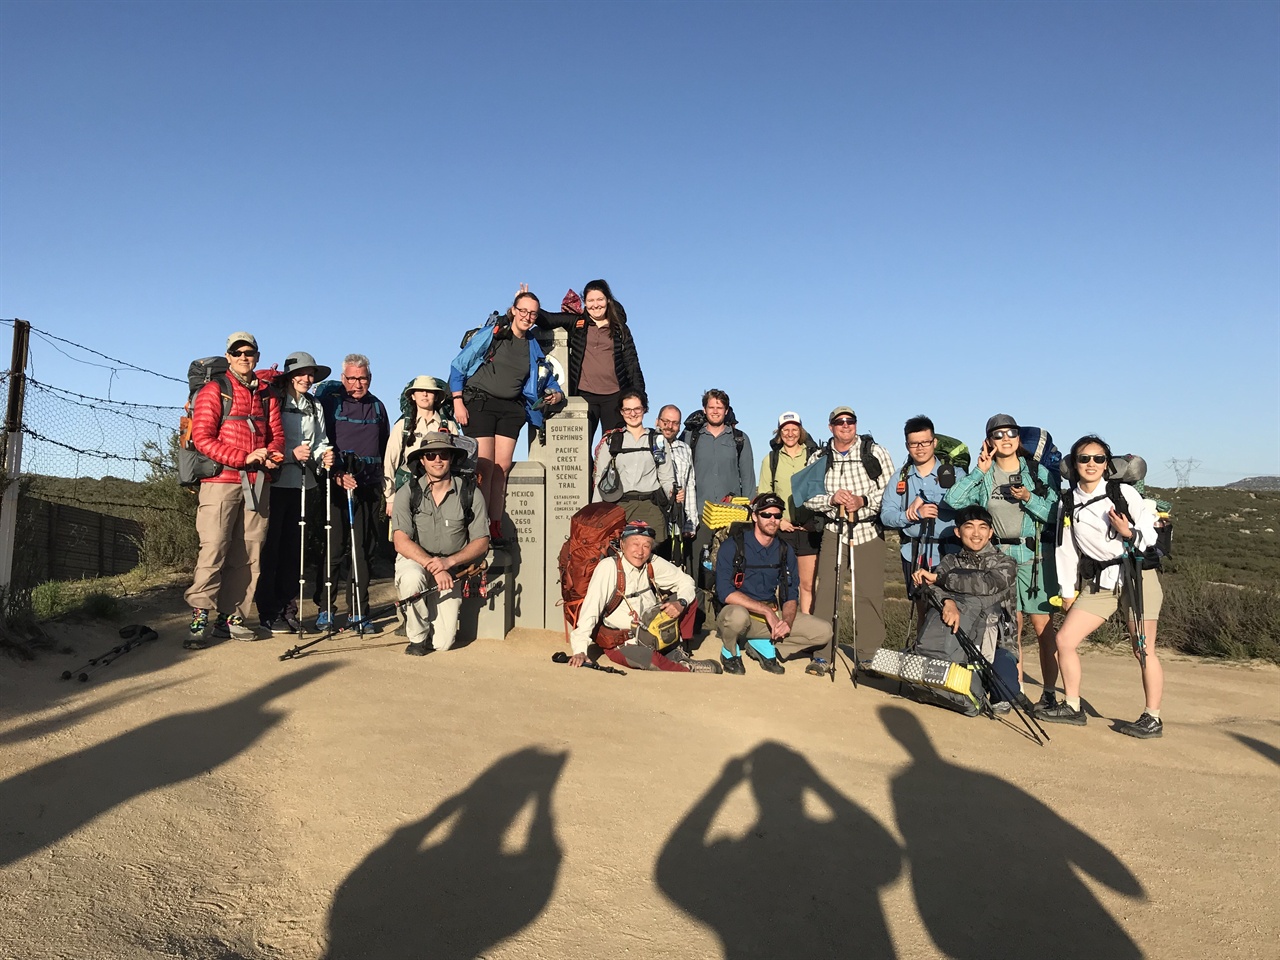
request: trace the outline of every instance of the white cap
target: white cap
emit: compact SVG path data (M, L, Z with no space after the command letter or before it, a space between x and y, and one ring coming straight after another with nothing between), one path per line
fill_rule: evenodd
M778 429L789 423L794 423L802 427L800 414L790 411L784 413L779 417L778 424Z

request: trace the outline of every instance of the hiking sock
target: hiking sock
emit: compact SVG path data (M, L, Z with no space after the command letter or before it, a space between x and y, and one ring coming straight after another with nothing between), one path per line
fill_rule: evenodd
M766 659L774 659L778 656L776 649L770 640L759 638L754 638L747 641L748 645L750 646Z
M1160 710L1147 708L1144 712L1148 715L1155 720L1160 720Z
M1081 707L1081 701L1079 697L1073 698L1068 697L1064 700L1071 708L1074 711L1080 711Z

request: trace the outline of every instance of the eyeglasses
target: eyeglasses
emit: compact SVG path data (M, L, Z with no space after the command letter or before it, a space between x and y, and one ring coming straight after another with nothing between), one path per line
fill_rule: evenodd
M856 419L846 418L841 418L830 421L830 426L840 426L842 427L853 426L857 423Z
M258 356L258 351L251 349L244 349L237 351L229 351L228 356L239 358L252 358Z
M770 520L780 520L782 516L782 512L764 512L756 514L759 518Z
M452 454L445 451L428 451L420 455L423 460L441 460L450 458Z
M353 384L368 384L371 380L371 378L367 376L363 377L358 377L344 376L342 381Z
M1016 439L1020 436L1017 430L1009 429L1003 430L996 430L989 434L989 439L995 440L1006 439Z
M1109 458L1104 454L1091 455L1085 454L1076 454L1076 462L1082 465L1087 464L1091 461L1096 464L1101 465L1107 463Z
M658 418L656 422L660 425L678 427L681 422L677 419Z
M538 312L538 308L529 309L514 307L513 310L513 315L522 318L535 317Z
M636 407L634 408L622 408L621 411L623 415L642 415L644 412L643 408Z
M917 449L925 448L936 443L936 438L932 438L925 441L907 441L906 444L908 448Z

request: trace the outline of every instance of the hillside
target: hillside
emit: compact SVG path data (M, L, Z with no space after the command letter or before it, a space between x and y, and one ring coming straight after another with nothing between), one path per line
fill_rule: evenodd
M1225 485L1225 489L1249 491L1280 491L1280 476L1260 476L1247 478Z

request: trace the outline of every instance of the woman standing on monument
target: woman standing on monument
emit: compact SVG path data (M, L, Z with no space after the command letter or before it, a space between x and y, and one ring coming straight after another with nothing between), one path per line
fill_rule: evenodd
M501 524L505 502L506 477L512 465L517 437L526 422L538 429L543 426L543 406L557 406L565 397L537 340L529 335L541 307L538 298L522 286L511 306L497 322L480 328L466 343L451 365L449 385L454 403L453 413L465 434L477 441L481 488L490 517L490 542L501 542Z
M582 397L588 404L588 446L592 442L597 423L606 431L625 426L618 404L623 393L630 390L638 391L647 402L644 379L624 308L614 299L608 283L601 278L587 283L583 290L582 304L585 313L575 312L576 297L567 297L563 306L571 312L553 314L542 312L539 317L544 327L568 330L569 363L568 388L573 395Z

